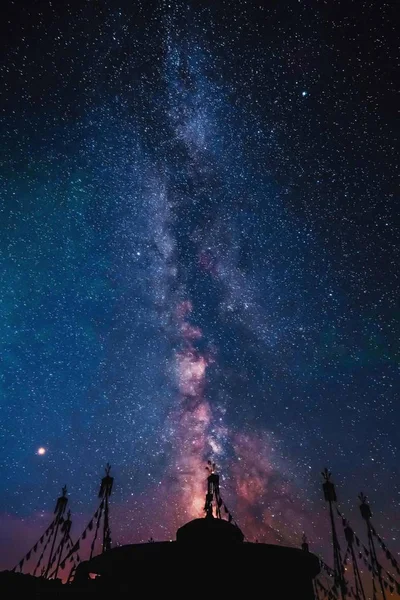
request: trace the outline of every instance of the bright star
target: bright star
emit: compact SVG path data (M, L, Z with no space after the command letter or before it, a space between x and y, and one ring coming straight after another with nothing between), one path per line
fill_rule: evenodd
M42 447L39 447L37 451L37 454L42 456L43 455L46 453L46 448Z
M302 91L302 96L305 97L309 94L308 93L307 91Z

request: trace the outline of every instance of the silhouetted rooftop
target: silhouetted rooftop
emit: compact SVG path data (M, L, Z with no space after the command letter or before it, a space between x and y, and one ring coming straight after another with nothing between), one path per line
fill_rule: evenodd
M200 544L204 543L223 544L242 543L244 539L242 531L235 525L225 520L213 518L199 518L191 521L179 528L176 535L177 542L182 543L191 543Z

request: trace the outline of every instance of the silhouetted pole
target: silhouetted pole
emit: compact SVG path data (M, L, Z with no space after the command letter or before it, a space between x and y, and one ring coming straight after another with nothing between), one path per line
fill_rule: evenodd
M98 514L96 524L94 536L91 545L91 550L89 560L91 560L93 556L94 551L101 520L102 518L103 511L104 505L104 500L102 500L98 510Z
M354 532L346 520L344 530L345 537L351 552L352 560L353 571L355 583L356 595L357 600L366 600L366 598L360 574L357 561L356 555L354 549Z
M111 549L111 535L109 523L109 498L111 494L113 485L114 478L110 476L111 465L108 462L105 469L106 476L102 480L100 489L98 497L104 499L104 511L103 534L103 542L102 551L103 553L110 549Z
M365 520L367 527L369 545L371 558L373 582L374 600L376 599L375 578L375 573L377 574L382 594L383 599L386 600L386 596L382 576L381 570L381 566L377 558L375 546L373 537L372 532L371 521L372 513L369 505L367 502L367 497L361 492L359 495L361 516Z
M339 541L338 540L333 509L333 503L336 503L337 499L334 485L331 480L331 474L326 467L322 474L324 481L323 485L324 499L328 502L329 506L332 534L332 538L334 554L334 561L335 583L339 588L341 596L343 600L346 598L346 583L344 578L342 561Z
M207 479L207 489L205 505L204 509L206 513L206 517L210 518L214 518L213 509L213 501L215 497L216 508L215 509L216 517L220 519L222 518L221 512L222 500L220 496L219 479L219 475L215 471L215 463L211 463L209 460L206 468L210 473Z
M68 502L67 493L67 489L65 485L62 489L62 495L58 498L54 512L56 515L56 522L54 535L50 553L48 561L47 567L44 573L44 577L48 577L47 576L52 564L52 559L54 550L55 542L57 538L58 532L59 527L62 522L62 518L66 508Z
M68 511L67 518L62 524L61 530L63 534L59 555L55 572L54 577L56 580L57 577L65 544L70 537L70 532L72 524L71 517L71 513L72 512Z

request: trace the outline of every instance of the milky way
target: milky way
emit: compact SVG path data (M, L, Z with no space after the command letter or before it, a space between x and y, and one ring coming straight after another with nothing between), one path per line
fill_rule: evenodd
M393 518L399 504L396 348L397 251L393 210L394 180L393 89L390 73L392 23L391 4L360 2L356 12L343 4L289 2L280 8L241 2L149 3L65 3L62 8L8 2L2 71L5 91L2 101L1 262L2 415L0 430L5 446L0 512L10 517L6 537L13 546L13 561L23 552L21 539L33 541L63 484L69 488L76 533L95 506L98 479L109 460L116 480L111 517L114 542L173 537L178 526L203 513L207 459L215 460L222 477L222 495L247 537L299 545L305 530L315 551L328 555L326 511L320 489L320 472L327 464L334 472L345 513L358 520L356 495L362 488L370 497L376 520L398 552L400 531ZM10 551L4 545L1 565L8 568Z

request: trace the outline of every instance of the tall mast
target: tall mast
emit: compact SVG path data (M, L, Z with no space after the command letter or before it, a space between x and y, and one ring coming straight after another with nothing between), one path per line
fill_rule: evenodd
M44 577L47 578L50 569L52 565L52 561L55 543L57 537L60 524L63 522L63 516L68 502L67 493L67 489L65 485L62 489L62 495L58 498L54 512L55 516L55 530L53 534L53 539L48 561L47 567L44 573Z
M337 499L335 487L331 479L331 474L326 467L322 474L324 481L323 486L324 499L328 502L330 515L332 534L333 551L335 579L335 583L339 588L342 600L346 599L346 583L344 577L343 568L340 545L338 540L333 509L333 504L336 503Z
M54 579L57 579L58 572L60 567L61 560L63 553L65 544L66 544L70 537L70 533L72 524L71 517L71 511L69 510L67 514L67 518L63 522L61 528L63 535L59 550L59 554L56 569L54 575Z
M114 478L110 476L111 465L108 462L105 469L106 476L102 478L99 494L99 498L103 498L104 502L104 511L103 532L103 536L102 551L103 553L110 549L111 549L111 533L109 523L109 498L111 494L114 480Z
M214 510L213 503L215 500L215 516L220 519L222 518L221 513L221 507L223 503L220 494L219 480L219 476L216 472L216 465L209 460L206 468L210 475L207 478L207 490L204 510L205 510L207 518L214 518Z
M362 582L357 560L356 554L354 548L354 542L355 536L354 532L347 521L344 521L344 534L350 550L351 555L352 559L352 564L355 584L356 600L366 600L366 598Z
M367 502L367 497L361 492L359 495L361 516L366 523L367 527L368 539L371 559L372 567L373 589L373 598L376 599L375 574L377 575L382 593L383 600L386 600L386 596L384 586L382 575L382 568L377 558L375 545L372 533L371 519L372 513L369 505Z

